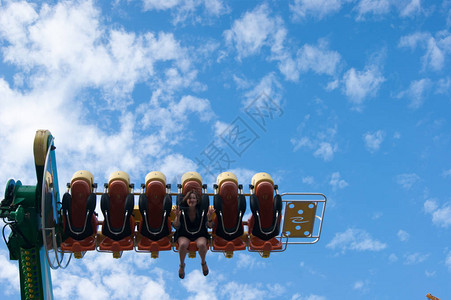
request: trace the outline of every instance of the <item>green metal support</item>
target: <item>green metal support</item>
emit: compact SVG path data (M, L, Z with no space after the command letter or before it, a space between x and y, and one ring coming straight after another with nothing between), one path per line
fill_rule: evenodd
M37 180L37 184L33 186L25 186L19 181L9 180L6 187L4 199L0 202L0 216L11 230L10 234L6 242L10 255L10 260L19 260L21 299L53 299L50 269L47 252L50 248L54 250L53 244L54 238L47 230L49 228L56 229L52 232L58 232L61 222L61 217L59 213L59 196L55 154L52 135L46 130L38 130L35 137L34 146L34 154ZM41 202L43 194L46 202ZM41 212L44 204L44 213ZM49 242L52 246L48 247ZM46 241L46 247L43 246Z

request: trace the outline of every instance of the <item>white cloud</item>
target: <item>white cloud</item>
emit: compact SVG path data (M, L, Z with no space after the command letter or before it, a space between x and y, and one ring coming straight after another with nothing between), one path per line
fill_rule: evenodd
M272 48L272 51L280 52L286 32L282 21L279 17L274 18L270 17L270 9L266 4L262 4L251 11L246 12L241 19L235 20L231 29L225 31L224 36L228 45L234 45L238 53L238 59L240 59L258 53L263 46L268 46Z
M170 108L171 112L171 117L177 118L183 120L189 119L191 113L198 113L199 119L203 121L207 121L211 119L214 115L214 114L211 108L210 103L207 99L204 99L192 96L185 96L177 103L173 103Z
M400 241L405 242L409 240L410 234L407 232L403 230L399 230L397 234L398 237Z
M386 248L387 246L386 244L372 238L370 234L364 230L360 229L349 228L344 232L336 233L334 237L326 246L328 248L340 250L344 254L347 250L364 251L380 251Z
M251 85L251 83L245 78L243 78L235 74L233 74L232 78L238 89L249 89Z
M380 15L387 14L390 10L390 1L388 0L360 0L355 9L359 12L358 13L357 20L361 20L364 19L364 16L370 14L376 15Z
M423 65L425 66L429 66L434 70L440 70L443 68L445 59L445 54L443 50L439 46L437 42L434 38L430 38L427 42L426 53L423 57Z
M400 16L402 17L406 17L415 15L421 12L421 0L411 0L411 1L407 3L405 7L401 9Z
M339 12L346 3L357 3L353 10L357 12L356 21L364 21L366 16L370 15L377 16L382 16L388 14L391 10L393 6L399 10L399 15L402 17L413 17L423 12L421 5L421 0L401 0L397 1L387 0L318 0L294 0L294 3L290 4L290 10L293 14L292 18L296 21L301 21L306 19L311 16L318 19L321 19L329 15Z
M448 269L451 273L451 251L449 251L445 259L445 264L448 268Z
M20 283L19 276L19 269L17 263L9 261L9 255L6 251L0 250L0 284L3 286L8 286L9 288L3 290L7 296L20 291L19 281Z
M197 171L198 167L196 163L180 154L171 154L161 159L155 169L162 171L166 176L168 183L180 183L181 176L186 172L193 171Z
M451 78L449 77L445 77L447 78L443 78L439 79L436 85L437 87L435 91L436 94L443 94L448 95L450 90L451 90Z
M213 299L218 299L216 291L217 282L210 282L199 270L195 270L187 274L186 278L182 281L182 285L191 295L187 299L206 300Z
M295 59L288 53L284 53L284 55L281 55L277 56L277 60L279 60L278 67L279 67L279 71L283 74L286 80L288 80L296 82L299 80L300 72L299 65Z
M6 61L21 67L23 71L19 75L31 78L30 87L49 85L53 82L42 79L50 75L59 85L67 85L68 93L76 93L82 88L101 88L104 97L108 102L108 109L125 106L131 101L130 95L136 83L150 80L157 85L165 79L163 75L155 76L155 65L160 62L168 62L164 87L168 90L168 83L172 87L179 85L193 85L193 72L190 60L193 56L176 41L172 33L158 33L146 32L139 34L115 27L108 27L101 23L101 12L92 1L79 1L75 2L62 2L52 6L43 4L39 13L30 5L17 11L17 5L7 5L0 10L0 35L6 42L2 49ZM20 17L11 18L20 11L24 11Z
M308 149L312 151L314 156L322 159L325 161L330 161L334 158L334 154L338 151L338 146L335 141L335 137L337 133L337 126L335 125L320 131L316 132L311 131L312 126L308 126L311 121L311 115L306 115L303 120L298 127L298 131L300 131L301 135L300 137L294 137L289 140L293 146L293 151L297 151L302 148Z
M435 199L429 199L425 201L424 205L424 209L426 213L432 213L436 210L438 209L438 205Z
M380 218L384 215L383 214L382 212L374 212L372 216L372 219L375 220L379 219Z
M0 22L1 26L0 33L2 37L7 36L11 43L21 43L28 39L27 34L23 29L33 23L38 17L38 15L34 9L33 5L29 3L23 2L9 2L4 4L2 11L0 15Z
M183 138L181 134L189 123L193 121L193 116L197 117L201 122L206 122L212 119L215 115L211 107L209 100L188 95L182 97L178 102L172 99L169 99L163 102L153 99L148 103L140 105L137 110L137 116L140 120L138 125L142 125L142 129L152 133L148 139L155 142L153 147L142 149L145 150L152 149L155 155L162 154L166 154L160 148L165 144L175 145L180 142Z
M137 275L136 271L137 267L134 262L136 253L124 253L123 257L119 260L113 259L111 255L102 255L89 253L80 261L72 261L69 269L62 271L52 271L52 277L59 280L53 280L54 296L59 299L72 299L76 298L85 299L124 299L128 298L135 299L146 297L152 299L170 299L170 295L166 291L165 282L164 278L168 276L162 271L158 269L154 269L150 270L150 276ZM149 259L140 261L141 268L144 266L149 271Z
M250 284L239 283L235 282L230 282L222 286L218 293L225 298L223 299L244 299L248 300L255 299L255 300L259 299L263 299L269 296L266 290Z
M166 1L150 0L143 0L144 8L146 10L153 10L151 9L160 10L165 10L170 9L180 4L182 2L179 0L170 0Z
M279 298L280 296L286 292L286 288L282 285L278 283L274 284L270 283L272 284L267 284L266 286L270 294L274 296L275 297Z
M353 288L354 289L362 289L364 284L363 281L358 281L354 283Z
M322 74L333 75L336 73L338 64L340 62L341 58L340 54L336 51L328 50L328 46L326 42L320 41L317 46L306 44L297 52L297 62L300 70L304 72L311 70L318 74Z
M240 184L243 184L243 187L249 186L247 185L251 183L251 179L257 172L257 171L249 169L241 168L235 168L230 170L237 178Z
M119 29L108 30L100 22L100 12L90 0L80 2L62 2L52 6L44 4L39 12L31 11L35 6L21 7L22 15L28 16L23 19L11 17L17 14L11 11L17 9L16 5L7 5L0 10L0 36L7 42L2 49L5 61L21 66L24 70L23 74L31 77L32 86L50 84L46 81L42 81L42 75L58 76L58 85L71 83L68 87L73 91L85 87L95 87L102 88L104 95L109 101L110 106L118 104L109 98L119 98L126 99L118 103L124 106L134 86L138 82L144 81L154 74L154 65L156 61L178 60L181 67L185 61L182 56L182 50L174 39L172 34L161 33L157 35L150 33L138 35ZM29 74L29 70L39 70L38 74ZM4 30L11 26L13 30ZM2 25L10 23L7 27Z
M429 254L422 254L417 252L415 253L407 254L404 256L405 260L404 264L408 265L417 264L422 262L426 260L429 256Z
M331 161L333 158L334 154L337 150L337 146L335 145L333 145L327 142L320 142L319 144L319 148L314 152L314 156L322 158L325 161Z
M413 173L407 173L403 174L397 175L396 180L399 185L408 190L420 180L420 178L417 174Z
M265 266L265 263L260 260L254 256L253 256L249 254L237 253L236 258L236 265L238 269L248 269L261 268Z
M165 287L158 282L151 280L147 282L147 283L144 287L142 294L144 299L145 298L159 300L167 300L172 299L171 295L169 295L166 291Z
M245 108L256 107L267 107L271 110L273 118L280 117L283 113L281 100L282 100L283 87L275 74L271 72L263 77L259 82L254 88L245 93L245 96L243 100L243 105Z
M423 69L427 69L429 68L435 71L439 71L443 69L447 57L451 52L451 34L446 31L440 31L436 33L435 37L428 32L416 32L412 34L401 37L398 47L406 47L414 49L419 46L425 50L425 54L421 58Z
M434 225L439 226L444 228L448 228L451 224L451 203L449 202L446 203L441 206L439 206L436 200L432 199L427 199L424 204L424 208L425 212L432 215L432 221Z
M313 176L307 176L302 178L302 183L310 185L313 185L315 182L315 180Z
M292 142L293 147L293 151L296 151L304 147L312 148L313 146L313 142L307 137L303 137L301 138L294 138L290 139L291 144Z
M173 24L184 23L187 19L191 19L195 22L202 22L204 18L213 17L218 17L221 15L225 14L229 11L225 3L220 0L169 0L165 1L153 0L143 0L144 11L157 10L170 10L173 18Z
M449 170L444 170L442 173L443 176L446 177L451 176L451 169L447 169Z
M393 263L394 261L395 263L398 259L397 255L393 253L389 255L389 261Z
M187 273L186 278L180 282L180 289L174 292L170 290L170 282L174 282L176 275L176 269L168 271L153 266L156 262L147 255L130 252L124 252L121 260L113 259L111 254L103 254L88 252L82 260L73 260L66 270L52 271L54 298L61 299L159 299L163 300L178 299L183 295L187 299L236 299L253 300L275 297L285 297L289 289L289 285L274 283L269 284L236 282L232 277L227 278L228 274L215 274L214 270L210 268L211 273L207 278L201 274L200 265L192 266L194 270ZM8 260L6 251L1 250L0 255L0 283L9 287L2 292L6 295L16 295L20 292L19 287L19 273L16 264ZM252 257L257 265L262 266L266 263Z
M292 296L291 300L324 300L328 299L326 297L313 294L308 295L304 296L298 293L297 293Z
M238 59L240 60L245 57L259 53L263 47L268 47L270 50L269 60L277 61L279 70L287 80L298 81L301 72L306 72L311 70L318 74L335 75L341 57L339 53L328 49L328 44L324 40L320 40L317 45L306 44L298 50L294 56L284 45L286 39L287 31L282 20L279 16L271 17L271 12L267 5L264 4L257 7L252 11L246 12L242 18L234 21L231 29L224 32L224 36L227 44L234 46L238 53Z
M339 64L341 60L341 56L338 52L328 49L328 44L326 40L320 39L317 45L306 44L303 46L296 52L295 57L282 47L279 51L274 51L271 58L278 61L278 65L280 72L284 75L286 80L298 81L301 73L312 71L320 75L324 74L331 76L336 75Z
M339 172L334 172L331 176L331 178L329 184L332 186L333 190L346 188L345 187L349 185L348 184L343 178L342 180Z
M218 120L218 121L215 122L214 127L215 137L219 138L227 129L231 124L226 123Z
M359 280L355 282L354 281L353 288L355 290L357 290L361 292L367 292L369 289L369 284L370 284L369 280Z
M345 1L339 0L296 0L291 5L291 2L289 6L290 10L293 14L293 18L296 20L302 20L306 19L310 15L316 18L321 19L326 16L337 12L341 9L342 3Z
M424 101L425 97L425 93L430 89L432 84L430 79L426 78L423 78L423 79L412 81L408 89L399 93L397 97L400 98L406 97L410 98L411 101L409 105L409 108L413 109L417 109L421 107Z
M8 143L8 149L0 150L0 155L7 151L14 165L7 161L0 162L3 171L14 170L14 175L31 182L35 176L29 166L32 158L29 154L36 128L50 128L55 138L59 157L64 164L59 173L62 184L79 168L87 169L94 173L97 180L106 180L110 172L120 169L130 172L132 177L148 172L147 168L156 160L172 153L168 145L176 145L184 137L182 133L188 121L187 114L192 113L202 121L208 121L214 115L207 99L191 96L180 96L180 101L173 101L172 92L188 86L196 88L196 72L191 64L192 54L188 54L171 33L156 33L146 32L138 34L118 28L111 29L101 22L100 10L90 1L64 2L53 5L44 4L40 7L23 3L9 2L0 7L0 37L3 41L1 51L6 62L12 64L16 69L14 76L21 90L14 89L5 79L0 78L1 103L8 106L8 111L0 111L0 124L8 136L2 137L2 142ZM144 82L156 88L149 103L143 103L134 111L130 109L131 94L136 84ZM100 101L94 100L87 90L92 89L101 93ZM164 68L155 68L160 62L164 62ZM93 124L86 120L95 120L100 126Z
M334 79L336 80L331 81L327 84L326 89L327 91L331 91L334 90L339 87L340 81L338 79Z
M380 146L384 139L385 135L385 133L381 130L379 130L373 133L368 132L363 135L364 142L366 147L369 152L373 153L379 150Z
M422 43L431 37L429 33L421 32L416 32L416 33L408 35L401 37L401 38L398 45L400 47L408 47L412 49L416 49L417 45Z
M247 12L240 20L236 20L230 30L226 30L224 33L227 43L232 44L234 43L240 56L244 57L258 52L263 45L264 45L273 25L268 16L268 7L265 5L261 5L251 12Z
M252 300L284 297L286 293L287 289L285 286L277 283L273 284L268 284L264 285L260 283L245 283L233 281L228 281L219 283L220 287L215 289L216 294L219 299L235 299ZM209 279L208 283L212 282ZM213 285L217 285L214 282Z
M343 76L344 85L344 93L354 105L358 108L362 105L364 100L369 97L374 97L379 89L381 85L385 80L379 70L376 66L369 66L362 71L358 71L353 68L349 69Z

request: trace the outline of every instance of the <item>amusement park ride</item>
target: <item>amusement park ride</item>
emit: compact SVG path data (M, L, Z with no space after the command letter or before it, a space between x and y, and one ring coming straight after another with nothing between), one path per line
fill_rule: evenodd
M73 256L80 260L87 251L93 251L111 253L114 258L120 258L123 252L133 250L139 253L148 253L153 258L157 258L160 251L178 251L178 245L172 238L171 221L174 217L174 210L188 191L195 190L201 195L201 217L205 218L212 198L215 215L209 246L211 251L224 253L227 258L232 258L235 251L246 251L256 252L266 258L273 252L284 252L289 245L316 243L320 237L327 198L321 193L280 193L269 174L260 172L253 176L249 187L250 193L246 194L233 173L228 172L220 173L213 187L215 193L208 193L200 175L195 172L188 172L183 175L175 193L171 192L171 185L166 183L166 175L157 171L148 172L140 192L136 193L127 173L120 171L114 172L105 184L103 192L97 192L97 185L92 174L87 171L77 171L73 176L61 201L59 189L55 156L54 138L48 130L37 130L34 141L34 154L37 182L36 186L25 186L19 181L9 179L0 208L0 217L4 219L3 236L10 253L10 259L19 261L20 282L22 299L53 299L50 269L66 268ZM99 220L95 210L98 195L104 221ZM188 247L189 257L195 257L197 248L194 242ZM252 213L248 220L243 220L246 209L246 196ZM11 230L9 238L5 238L5 229L8 225ZM138 205L135 205L135 196L138 196Z

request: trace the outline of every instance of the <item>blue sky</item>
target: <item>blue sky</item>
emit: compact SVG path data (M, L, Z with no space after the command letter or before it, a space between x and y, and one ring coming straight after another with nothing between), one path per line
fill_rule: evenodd
M174 253L161 253L159 259L152 261L148 255L126 252L120 260L98 253L89 253L81 260L73 261L67 269L52 272L55 297L87 299L239 299L280 298L296 300L353 299L424 299L428 292L442 299L451 298L449 284L451 277L451 161L449 154L451 139L450 109L451 1L383 0L209 1L194 0L148 1L117 1L113 3L96 1L0 1L0 155L0 185L5 186L9 178L21 179L24 184L35 185L32 145L36 129L49 129L55 137L59 178L62 189L76 170L90 170L101 187L113 170L127 171L137 187L149 171L159 170L165 173L174 190L184 171L200 172L210 191L216 175L227 169L235 173L246 189L254 173L264 171L270 173L283 192L321 192L327 195L328 201L321 239L316 245L292 246L285 252L263 259L255 253L241 252L229 260L217 253L208 253L209 277L201 276L199 258L187 261L187 276L182 282L177 278L178 256ZM6 245L0 244L0 287L1 299L17 299L19 295L17 263L8 261ZM239 124L248 131L245 140L227 143L227 129ZM261 120L249 113L262 101L271 104L273 113ZM207 161L214 151L215 159Z

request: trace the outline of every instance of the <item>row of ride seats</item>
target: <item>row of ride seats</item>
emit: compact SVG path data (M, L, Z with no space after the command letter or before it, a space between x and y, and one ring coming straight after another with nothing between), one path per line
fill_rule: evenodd
M96 186L93 175L87 171L78 171L74 175L63 198L62 208L64 237L61 246L62 251L74 252L76 257L81 257L85 251L94 250L113 252L114 257L120 257L120 253L125 250L133 250L153 253L151 257L158 257L158 252L172 249L170 218L172 207L171 186L166 184L166 176L160 172L151 172L146 176L143 191L139 196L139 216L133 216L134 202L133 186L127 173L119 171L112 173L101 197L101 209L104 219L101 238L96 239L99 222L95 213L96 199ZM247 249L247 237L244 233L243 218L246 208L246 201L236 177L233 173L225 172L219 175L215 184L214 205L215 214L213 234L212 250L225 252L227 257L231 257L234 251ZM252 177L250 204L252 215L248 220L249 250L266 252L282 249L282 244L276 237L280 230L282 202L271 177L266 173L257 173ZM194 190L201 196L201 213L205 218L209 207L209 197L206 193L206 185L203 185L201 175L195 172L187 172L182 177L182 182L179 186L175 204L179 205L187 192ZM136 219L140 221L135 239ZM196 250L194 242L189 248L191 252Z

